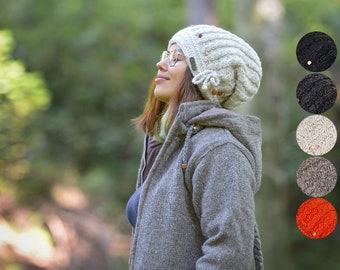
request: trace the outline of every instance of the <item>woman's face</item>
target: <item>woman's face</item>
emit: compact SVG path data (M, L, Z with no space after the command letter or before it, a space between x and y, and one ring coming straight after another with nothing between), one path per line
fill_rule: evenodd
M155 81L156 86L154 90L155 97L159 100L166 103L179 91L179 87L184 77L185 72L187 68L187 64L184 56L180 48L176 44L172 44L168 51L163 53L161 60L157 64L158 72Z

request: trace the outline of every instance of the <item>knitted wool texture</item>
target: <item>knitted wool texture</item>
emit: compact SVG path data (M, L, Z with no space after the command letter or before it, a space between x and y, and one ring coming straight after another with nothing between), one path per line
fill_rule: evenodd
M296 133L296 139L299 146L306 153L314 156L319 155L323 155L329 152L334 146L336 142L337 138L337 133L336 128L332 121L326 117L321 115L313 115L305 118L298 126Z
M257 92L259 88L262 75L262 69L260 60L257 54L248 43L239 37L225 30L215 26L205 25L193 25L179 31L170 39L168 47L175 43L178 45L185 55L188 66L193 76L192 82L198 86L204 98L210 100L218 102L223 108L232 109L244 102L251 99Z
M329 109L334 105L337 95L337 91L336 87L330 78L322 74L313 73L306 76L300 81L297 88L296 93L297 100L300 106L306 111L310 113L317 114L323 113Z
M323 238L327 236L332 233L336 226L337 222L337 215L336 211L334 207L331 203L324 199L320 198L311 198L302 203L299 208L296 215L296 222L299 229L304 235L310 238L317 239Z
M337 54L337 49L335 43L331 37L326 34L321 32L315 31L316 32L311 32L303 36L300 40L297 45L296 52L297 58L300 64L306 69L313 72L320 72L325 70L329 68L334 62L336 58Z
M306 195L313 197L321 197L325 196L331 192L334 188L336 184L337 180L337 174L335 166L328 160L322 157L311 157L306 160L300 165L298 170L296 174L297 180L297 184Z

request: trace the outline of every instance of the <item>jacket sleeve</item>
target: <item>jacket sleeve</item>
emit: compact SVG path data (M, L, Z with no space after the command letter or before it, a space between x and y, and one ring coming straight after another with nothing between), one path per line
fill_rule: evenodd
M242 270L249 269L252 261L255 219L255 211L253 186L255 182L255 175L251 163L238 146L228 143L223 145L217 146L200 158L192 178L192 198L196 214L200 221L201 230L204 241L202 244L202 256L196 261L196 270L216 269L227 270L225 269Z

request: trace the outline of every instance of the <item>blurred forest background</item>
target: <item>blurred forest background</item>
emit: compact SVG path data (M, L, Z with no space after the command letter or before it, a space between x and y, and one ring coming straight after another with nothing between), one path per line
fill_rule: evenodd
M193 23L214 23L235 33L247 40L258 52L263 62L264 75L260 93L241 112L257 115L263 120L263 158L264 166L262 186L256 197L258 221L262 236L266 270L327 270L340 269L340 235L339 224L331 235L324 239L316 240L308 239L299 232L295 223L295 213L300 204L308 198L297 186L295 174L300 164L309 157L300 150L296 143L295 132L298 125L309 114L303 111L296 102L295 93L298 82L309 73L298 64L295 53L296 45L302 36L311 31L322 31L330 35L340 49L340 1L336 0L186 0L126 0L22 0L10 1L0 0L0 249L0 270L35 270L39 269L76 270L84 269L113 270L127 269L131 229L125 218L125 205L134 188L142 146L143 134L135 132L130 120L140 114L152 78L156 71L155 65L168 40L178 30ZM324 114L335 123L339 133L340 121L340 99ZM340 58L325 72L340 89ZM340 170L340 148L339 143L325 156ZM326 197L339 211L340 207L340 189L339 185Z

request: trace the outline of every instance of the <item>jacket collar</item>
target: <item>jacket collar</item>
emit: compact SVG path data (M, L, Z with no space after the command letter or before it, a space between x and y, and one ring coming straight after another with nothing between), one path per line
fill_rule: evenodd
M170 133L172 133L172 135L183 136L187 133L189 128L194 124L191 120L193 119L204 112L214 108L221 108L220 105L209 100L201 100L199 101L189 102L183 103L180 105L178 113L172 126L169 132Z

